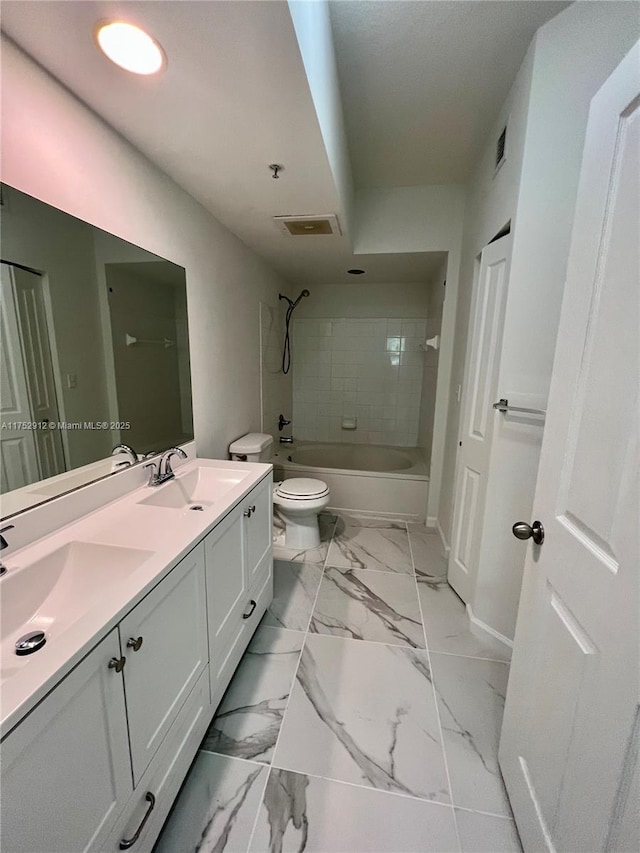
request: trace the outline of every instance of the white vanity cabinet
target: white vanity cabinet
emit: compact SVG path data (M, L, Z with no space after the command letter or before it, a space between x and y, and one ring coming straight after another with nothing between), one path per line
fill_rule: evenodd
M121 649L127 663L123 671L134 782L136 786L165 737L178 712L208 663L207 632L204 568L204 547L201 542L171 571L169 575L122 620L119 626Z
M193 539L192 548L119 622L4 738L0 752L2 774L0 810L2 853L106 853L130 849L135 853L150 853L219 701L272 596L272 479L267 475L208 532Z
M257 485L235 509L204 539L209 633L209 654L211 674L212 704L217 706L240 659L272 596L272 480L268 478Z
M8 853L69 853L88 850L100 850L123 805L133 792L122 673L117 673L108 663L121 658L118 631L114 628L6 739L2 746L1 827L2 835L2 850Z

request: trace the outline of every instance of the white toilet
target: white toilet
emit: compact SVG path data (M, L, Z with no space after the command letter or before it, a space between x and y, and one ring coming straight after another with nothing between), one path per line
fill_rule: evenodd
M273 494L274 510L285 525L285 547L297 550L306 550L320 546L320 538L318 515L329 504L330 490L324 481L308 478L291 478L274 484ZM238 461L267 462L271 460L273 439L271 435L260 433L250 433L233 442L229 447L231 458Z

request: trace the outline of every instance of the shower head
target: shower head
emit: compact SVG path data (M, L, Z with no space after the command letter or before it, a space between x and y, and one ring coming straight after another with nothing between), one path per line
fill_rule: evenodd
M291 300L290 298L283 294L279 294L279 299L287 301L289 305L289 310L293 310L299 303L303 297L309 297L310 293L308 289L303 289L298 297L295 301Z

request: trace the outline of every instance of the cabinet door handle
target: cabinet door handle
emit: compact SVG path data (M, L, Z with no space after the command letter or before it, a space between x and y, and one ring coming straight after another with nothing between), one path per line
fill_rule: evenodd
M126 647L131 649L134 651L138 651L142 645L144 637L140 636L136 638L130 637L126 643Z
M115 669L116 672L119 673L123 671L126 661L126 659L123 655L120 659L113 657L109 662L108 667L111 669Z
M249 612L245 614L243 614L242 618L244 619L248 619L253 613L257 605L256 601L254 600L250 600L250 604L251 606Z
M253 509L254 508L250 507L244 511L244 516L248 518L250 518L252 514Z
M254 505L253 504L250 508L252 513L255 513L256 509L256 506Z
M145 799L149 804L144 816L134 835L129 839L122 839L118 847L122 850L126 850L130 848L135 844L143 830L155 806L156 799L153 793L147 792Z

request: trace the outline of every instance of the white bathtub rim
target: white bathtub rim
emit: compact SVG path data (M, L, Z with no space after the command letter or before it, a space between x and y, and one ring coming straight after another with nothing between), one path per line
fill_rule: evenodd
M270 461L276 466L283 469L289 468L294 471L310 471L348 476L380 477L390 479L408 479L429 482L430 478L422 454L421 448L413 447L404 447L369 445L364 444L359 446L370 448L379 448L383 450L393 450L408 456L414 464L412 468L387 471L369 471L365 469L351 469L336 467L323 467L300 463L288 459L296 450L315 445L328 446L353 447L354 445L350 443L307 441L295 441L290 445L284 445L276 447ZM410 473L417 468L424 468L421 473Z
M291 461L285 458L284 462L275 454L271 460L275 467L284 471L290 471L292 475L300 471L311 472L315 472L319 474L328 474L340 476L351 476L379 478L401 480L412 480L424 482L429 482L430 479L428 474L410 474L411 468L404 471L369 471L357 469L332 468L304 465Z

